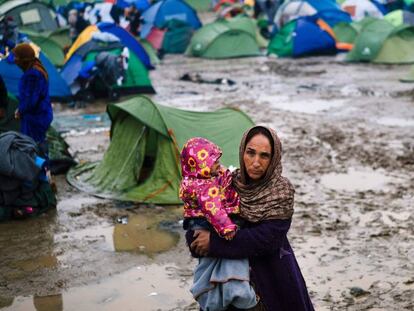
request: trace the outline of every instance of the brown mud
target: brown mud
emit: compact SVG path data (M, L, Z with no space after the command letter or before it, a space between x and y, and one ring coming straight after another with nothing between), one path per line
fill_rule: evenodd
M151 75L157 94L153 97L156 102L184 109L207 111L227 106L236 107L246 112L256 123L270 126L277 130L282 140L284 173L296 187L295 213L289 236L315 306L316 310L414 310L414 174L414 85L398 82L410 67L343 63L339 57L318 57L293 60L262 57L214 61L168 55ZM58 178L58 208L38 218L0 224L0 309L9 310L198 310L188 291L195 261L191 259L183 239L179 207L144 206L98 199L69 187L62 175ZM109 143L108 126L104 124L96 130L74 128L64 135L79 161L99 160ZM79 109L67 109L60 105L55 106L57 122L71 116L105 112L105 101ZM198 74L206 80L229 79L236 81L234 85L201 84L178 80L185 73Z

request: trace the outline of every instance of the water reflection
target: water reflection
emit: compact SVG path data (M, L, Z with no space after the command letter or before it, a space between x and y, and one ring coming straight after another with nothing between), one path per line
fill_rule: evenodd
M54 243L54 230L57 222L56 215L56 211L48 211L48 213L36 218L33 218L20 221L11 221L0 224L0 261L2 264L2 276L10 289L20 286L21 280L35 281L38 276L54 273L59 264L58 260L55 254ZM0 308L5 310L22 311L30 310L41 311L63 311L62 295L58 295L42 297L37 296L26 298L27 297L7 298L0 298Z
M58 262L56 256L52 254L48 254L40 256L31 258L23 260L17 261L12 262L10 265L11 266L25 272L33 272L39 269L44 268L53 268L57 266Z
M22 279L29 279L33 277L33 273L45 269L55 269L58 265L58 261L54 252L54 227L56 224L56 211L51 211L41 217L19 221L11 221L0 224L0 262L2 262L2 276L11 288L15 285L13 282Z
M12 305L14 301L14 298L12 297L0 297L0 309L3 308L7 307Z
M193 302L189 289L189 284L183 283L180 279L180 269L174 265L159 265L154 264L146 266L139 266L120 274L107 279L102 280L96 284L90 284L86 286L71 288L64 292L63 295L19 297L9 300L7 305L3 305L2 311L47 311L92 310L106 311L121 310L171 310L173 307L176 310L183 310Z
M120 252L125 251L138 251L150 255L169 250L177 244L179 239L179 234L174 232L164 230L160 228L160 222L165 221L166 217L165 215L150 215L143 214L139 215L134 215L128 218L128 224L116 224L114 229L113 238L115 250ZM175 215L166 218L176 217Z
M33 299L33 304L35 308L36 311L63 311L63 301L61 293L56 295L42 296L34 296Z

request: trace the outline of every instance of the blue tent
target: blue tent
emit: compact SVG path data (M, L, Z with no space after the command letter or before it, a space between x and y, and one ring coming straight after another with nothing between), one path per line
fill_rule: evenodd
M78 92L85 91L80 89L80 85L77 81L77 77L83 77L82 73L87 73L89 69L93 68L95 64L95 58L97 54L104 51L118 56L125 47L129 50L128 66L123 81L121 85L105 85L104 88L107 94L110 90L117 90L117 94L122 95L141 93L155 93L150 80L148 71L153 68L148 55L138 40L133 37L128 31L112 23L100 23L96 26L90 26L83 31L90 33L90 38L85 37L81 44L75 43L76 48L70 56L63 67L61 74L66 83L70 86L75 97ZM105 42L95 38L102 33L111 34L119 40ZM94 91L93 87L87 91Z
M317 12L316 17L323 19L326 22L332 27L336 25L337 23L342 22L351 23L352 21L350 14L341 10L322 10L322 11Z
M151 69L155 68L151 65L150 59L147 53L141 44L127 31L124 28L120 27L113 23L102 23L97 24L99 30L102 32L107 32L112 34L119 38L123 45L131 50L136 54L147 69Z
M315 16L322 19L326 22L332 27L339 22L352 22L350 15L342 10L335 0L292 0L283 3L279 9L274 19L274 23L279 30L283 26L290 21L300 17L309 16Z
M116 5L117 6L123 8L125 8L131 5L134 5L141 13L150 7L150 4L148 0L117 0Z
M296 34L294 38L293 56L296 57L307 55L324 54L336 54L337 51L335 39L326 31L320 27L317 23L317 17L305 17L303 18L299 18L296 22L296 28L295 32Z
M107 32L117 37L120 41L106 44L100 43L92 39L80 46L66 62L61 73L63 78L69 86L71 85L77 77L83 65L84 58L89 52L94 51L96 52L101 51L110 50L116 48L126 47L133 52L147 69L153 69L150 59L147 53L140 43L129 32L113 23L99 23L97 26L99 32Z
M319 12L325 10L340 10L340 8L336 0L306 0L306 2L307 2L311 5Z
M269 43L268 50L269 54L275 54L281 57L300 57L308 55L334 54L338 51L336 47L336 42L329 32L322 27L320 21L317 17L313 16L311 17L301 17L286 24L282 28Z
M51 62L47 58L42 52L39 57L42 63L46 69L48 73L49 77L49 94L52 100L59 101L66 101L71 99L71 93L68 84L64 81L60 74ZM7 90L12 94L17 97L18 95L18 87L21 76L22 77L23 73L19 67L15 63L10 63L3 59L0 63L0 74L4 80Z
M148 9L143 13L142 17L144 21L143 25L141 27L141 37L146 38L149 34L153 27L162 28L167 21L175 19L185 22L195 29L201 28L201 23L199 19L195 10L189 5L185 1L179 0L162 0L154 4Z
M68 85L72 85L75 81L78 76L84 65L84 59L86 55L90 52L95 52L111 50L117 48L122 49L123 45L119 42L112 43L108 44L102 44L94 40L91 40L79 47L73 55L67 61L62 69L61 75Z

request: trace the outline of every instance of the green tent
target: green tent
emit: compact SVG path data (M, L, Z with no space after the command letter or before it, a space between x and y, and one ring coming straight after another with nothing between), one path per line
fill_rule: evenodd
M407 83L414 83L414 65L412 66L411 66L409 71L408 74L403 77L399 79L399 81Z
M356 39L361 32L363 28L373 22L377 21L379 20L373 17L368 16L359 21L355 21L351 23L344 22L340 22L338 23L332 28L334 32L338 42L350 43L354 43Z
M193 27L187 23L183 21L174 19L168 21L164 24L162 28L168 29L167 30L164 35L162 45L162 49L164 53L178 54L184 53L189 44L190 40L193 35L194 31Z
M359 30L355 27L356 23L339 22L332 28L335 34L335 36L338 42L347 43L353 43L358 35Z
M184 1L188 4L194 9L199 12L202 11L206 11L210 10L211 6L211 0L186 0Z
M395 28L392 24L385 20L375 19L370 19L362 25L358 35L355 39L354 43L354 47L347 55L346 60L351 61L363 61L377 63L394 64L414 63L414 53L411 52L414 50L414 26L402 25Z
M125 78L120 85L115 84L111 86L115 93L124 95L133 94L140 92L153 93L155 92L152 86L148 71L146 67L136 55L135 53L130 53L128 61L128 67L126 71ZM107 92L108 86L103 84L99 79L98 82L93 84L91 87L94 92L98 93L103 92L103 93ZM96 56L100 51L94 50L86 54L84 58L84 62L93 61L95 60ZM122 49L118 48L109 49L105 51L115 55L119 55L122 53Z
M68 39L69 39L66 29L60 29L53 32L37 32L26 30L24 34L27 34L30 40L40 47L41 50L55 66L60 67L64 65L64 54L63 50L66 46L70 46L70 40L68 42L63 39L63 35L66 34Z
M414 25L414 13L409 11L403 10L395 10L391 12L390 12L384 16L385 21L386 20L395 26L399 26L405 24L410 25Z
M186 54L191 56L216 59L249 56L255 56L260 55L260 52L258 42L256 38L257 32L257 27L254 21L247 17L237 17L227 20L221 20L208 24L197 30L192 38L189 46L187 49Z
M238 146L244 131L253 125L251 119L239 110L226 108L213 112L198 112L181 110L156 104L147 97L143 96L138 96L124 102L108 106L108 113L112 121L111 136L111 142L101 162L80 165L69 171L67 178L70 184L82 190L99 196L129 201L160 204L177 204L181 202L178 196L178 190L181 177L179 161L179 153L184 144L189 138L197 136L206 137L220 146L224 152L221 161L226 166L238 166Z
M146 39L138 37L135 37L140 43L145 50L148 55L150 59L150 63L154 66L158 65L160 62L160 60L155 49L152 46Z
M55 44L61 48L62 50L71 46L72 42L69 36L69 27L66 26L58 29L54 31L44 31L40 33L38 32L33 31L29 29L24 29L24 33L28 34L29 38L33 36L37 36L42 37L46 39L52 40Z

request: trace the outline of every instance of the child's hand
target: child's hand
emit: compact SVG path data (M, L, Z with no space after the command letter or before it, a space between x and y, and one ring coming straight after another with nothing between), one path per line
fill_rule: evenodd
M232 231L228 233L223 237L227 240L232 240L236 234L236 232L234 231Z
M22 117L21 116L20 113L18 109L16 109L15 114L15 119L18 120Z

